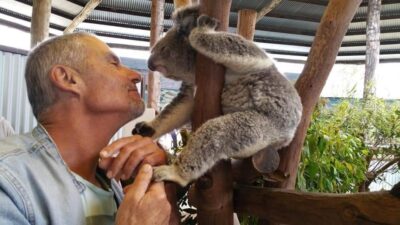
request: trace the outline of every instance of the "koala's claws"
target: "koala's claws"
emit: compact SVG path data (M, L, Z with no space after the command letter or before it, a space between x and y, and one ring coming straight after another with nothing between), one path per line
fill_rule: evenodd
M216 19L204 14L203 14L197 19L197 23L198 27L208 27L212 29L214 29L219 25L219 21Z
M181 177L177 172L177 168L173 165L164 165L162 166L154 167L153 170L153 180L157 182L164 181L170 181L175 182L182 186L183 187L187 185L190 181L187 180Z
M149 137L153 136L155 132L154 128L153 128L146 123L144 122L138 122L135 127L132 131L132 135L138 134L145 137Z

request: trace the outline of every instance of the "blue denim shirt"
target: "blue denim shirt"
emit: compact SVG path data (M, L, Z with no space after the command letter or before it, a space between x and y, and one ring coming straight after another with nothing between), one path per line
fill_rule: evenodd
M55 144L42 126L38 125L32 132L22 135L9 137L0 141L0 225L43 225L47 224L56 225L81 225L85 224L85 217L80 195L84 190L85 186L76 179L66 165L59 153ZM121 185L113 180L111 186L116 196L118 204L123 197Z

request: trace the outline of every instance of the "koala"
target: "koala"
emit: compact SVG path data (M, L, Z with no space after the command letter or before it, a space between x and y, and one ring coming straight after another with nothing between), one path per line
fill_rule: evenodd
M199 15L199 5L184 8L173 13L174 26L158 41L152 49L148 64L149 69L160 72L166 77L182 82L179 93L172 101L153 121L138 123L132 132L156 139L175 128L182 126L190 120L193 109L195 92L195 67L196 55L200 53L226 67L225 80L221 100L223 115L207 121L194 132L185 148L171 164L154 168L154 178L159 181L163 180L172 181L184 186L203 175L208 170L219 160L231 158L245 158L253 155L262 149L277 150L289 144L293 137L300 120L302 111L301 100L292 84L277 69L272 58L256 45L238 35L225 32L219 32L214 29L219 25L216 19L203 15Z

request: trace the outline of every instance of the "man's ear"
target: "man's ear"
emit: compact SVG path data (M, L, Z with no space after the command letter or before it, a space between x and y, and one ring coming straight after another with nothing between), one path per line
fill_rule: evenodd
M82 79L77 71L67 66L63 65L56 65L51 68L49 76L51 81L54 85L57 88L63 91L70 92L77 94L81 92L80 88L83 83Z

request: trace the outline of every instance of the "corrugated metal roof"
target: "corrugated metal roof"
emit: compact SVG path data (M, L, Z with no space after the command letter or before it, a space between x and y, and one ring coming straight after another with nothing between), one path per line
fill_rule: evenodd
M325 0L284 0L278 6L257 23L254 41L264 43L282 44L294 46L311 46L320 20L329 1ZM104 0L78 29L94 33L101 36L132 40L149 41L149 33L138 33L132 30L150 30L151 0ZM400 50L396 47L400 42L400 0L382 0L381 21L381 38L382 54L400 53ZM367 0L364 0L357 12L344 39L339 55L362 55L365 48L365 35L367 11ZM79 12L89 0L52 0L52 16L59 18L51 20L51 28L62 30ZM33 0L1 0L0 5L0 12L24 20L29 20L28 10L19 10L22 6L31 7ZM230 31L235 31L237 20L237 11L244 8L259 10L272 0L233 0L231 9L230 22ZM173 10L173 5L170 0L166 0L165 7L165 17L164 26L167 30L172 24L170 17ZM299 52L294 48L290 49L286 48L276 52L283 55L304 55L304 52ZM20 4L15 10L9 7L12 2ZM109 27L116 27L126 28L116 30ZM130 48L141 47L125 45Z

